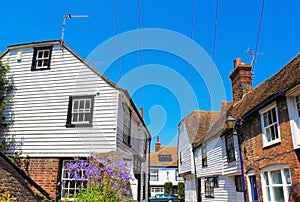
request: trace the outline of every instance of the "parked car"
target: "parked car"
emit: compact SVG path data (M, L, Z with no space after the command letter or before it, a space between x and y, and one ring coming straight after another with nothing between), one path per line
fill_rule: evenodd
M154 196L149 198L149 201L152 202L178 202L181 201L177 198L179 197L173 196L171 196L167 194L157 194Z

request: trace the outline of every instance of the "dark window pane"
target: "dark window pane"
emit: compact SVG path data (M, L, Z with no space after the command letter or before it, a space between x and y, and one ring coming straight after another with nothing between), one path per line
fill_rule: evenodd
M73 113L73 118L72 122L78 122L78 113Z
M84 114L83 113L79 113L78 122L83 122L84 120Z
M49 63L49 60L47 58L45 61L44 59L44 63L43 66L47 67Z
M44 53L44 58L48 58L49 56L49 50L45 50Z
M79 102L76 100L74 100L73 111L74 111L78 112L79 106Z
M79 102L79 106L80 112L83 112L84 110L84 101L82 100Z
M37 67L42 67L43 65L43 61L42 60L38 60L37 63Z
M86 104L85 109L89 111L90 107L90 100L86 100Z
M38 51L37 58L43 58L43 51Z

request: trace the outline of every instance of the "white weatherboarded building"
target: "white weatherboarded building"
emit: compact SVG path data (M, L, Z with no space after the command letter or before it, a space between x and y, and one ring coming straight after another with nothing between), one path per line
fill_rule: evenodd
M178 134L178 171L180 176L184 178L185 188L185 202L194 202L201 197L197 195L197 191L200 187L200 183L196 177L195 169L194 152L193 154L194 146L203 140L208 129L210 120L210 116L211 116L210 112L198 110L195 110L192 112L183 119L181 121L178 126L179 127Z
M198 191L203 202L220 201L224 201L236 202L243 201L243 194L241 169L237 135L233 134L231 130L226 129L225 124L227 118L229 105L231 104L226 102L222 104L221 112L216 114L211 121L210 129L202 142L197 145L194 151L197 178L201 181L201 187Z
M73 185L69 187L57 187L57 182L65 178L63 167L65 160L69 160L73 157L87 157L94 153L104 153L114 151L120 151L123 155L123 159L131 165L137 179L131 184L133 198L140 201L148 197L148 166L150 134L128 93L109 80L76 54L67 46L59 40L15 45L9 46L7 51L1 57L2 62L9 65L10 72L15 88L12 101L6 111L6 116L14 122L5 133L14 137L16 150L22 151L22 156L29 156L28 174L41 186L50 193L52 197L65 197L66 193L72 193Z
M183 180L178 174L178 166L177 147L175 146L161 146L161 144L159 140L159 136L157 136L157 140L155 144L155 150L154 152L150 152L150 192L152 197L156 195L157 194L164 194L164 186L166 182L171 182L173 186L172 189L172 194L174 195L178 195L178 184L179 182L183 182Z

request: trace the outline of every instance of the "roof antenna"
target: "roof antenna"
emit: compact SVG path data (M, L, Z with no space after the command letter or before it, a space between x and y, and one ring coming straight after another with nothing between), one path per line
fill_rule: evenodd
M250 63L252 67L251 74L251 78L252 80L255 79L254 72L254 65L256 61L260 59L260 58L257 57L257 55L262 55L265 53L261 52L251 51L249 47L245 52L247 55L252 57L252 59Z
M87 18L90 16L86 15L75 15L68 14L64 15L64 18L62 28L61 44L61 48L63 43L64 37L65 27L67 19L76 18Z

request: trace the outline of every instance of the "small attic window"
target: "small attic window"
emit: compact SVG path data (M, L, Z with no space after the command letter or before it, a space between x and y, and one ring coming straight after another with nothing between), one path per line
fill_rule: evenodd
M31 69L32 71L41 70L46 70L50 69L50 65L52 49L52 46L48 47L42 47L34 48L34 52L32 61L32 65Z
M158 155L158 158L159 162L172 162L172 159L171 155Z

